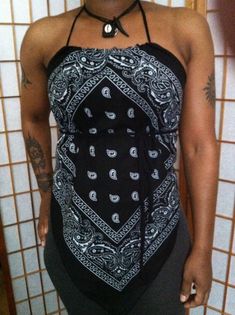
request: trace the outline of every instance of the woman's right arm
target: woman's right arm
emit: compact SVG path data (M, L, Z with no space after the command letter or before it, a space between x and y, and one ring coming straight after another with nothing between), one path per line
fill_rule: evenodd
M38 233L43 246L45 245L45 237L48 227L48 218L50 207L50 203L53 171L51 157L51 138L49 120L50 108L47 93L47 78L43 59L45 55L45 46L42 42L42 30L41 26L42 22L36 22L30 26L23 40L20 53L20 60L22 72L21 89L21 117L23 134L26 150L29 156L36 178L41 198L41 202L39 218Z

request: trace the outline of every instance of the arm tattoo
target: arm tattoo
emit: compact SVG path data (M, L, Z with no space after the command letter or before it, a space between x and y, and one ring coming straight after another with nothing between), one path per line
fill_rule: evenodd
M205 95L208 102L211 106L214 106L215 104L215 77L214 70L209 77L206 85L203 90L205 91Z
M28 137L26 140L26 147L30 157L34 171L38 172L37 174L35 173L38 184L39 189L40 189L45 192L50 190L50 188L52 185L53 180L52 173L46 173L44 170L46 166L46 162L43 151L39 143L36 139L32 137L28 133Z
M28 134L28 139L26 139L26 144L28 152L32 162L33 167L36 171L36 169L40 170L40 168L45 168L45 160L43 152L41 147L38 141L34 138L29 135Z
M27 88L29 84L32 84L32 82L28 79L22 66L21 65L22 73L22 77L21 81L23 86L26 88Z

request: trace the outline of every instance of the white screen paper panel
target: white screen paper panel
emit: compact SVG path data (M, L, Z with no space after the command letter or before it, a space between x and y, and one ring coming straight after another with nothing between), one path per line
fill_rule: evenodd
M36 228L38 221L40 198L31 165L27 161L22 135L20 116L19 93L20 72L19 61L19 51L22 39L30 23L44 16L59 14L74 8L79 5L79 1L71 0L5 0L0 2L0 40L1 44L0 55L0 145L1 150L0 161L0 181L1 215L6 242L6 246L16 308L18 315L45 314L67 314L62 302L57 294L44 266L43 255L43 248L39 244ZM225 49L216 24L216 11L211 0L207 18L211 25L217 54L216 61L217 115L217 133L218 139L221 143L221 160L215 238L213 254L214 276L212 293L207 307L201 307L190 312L190 314L228 314L233 315L234 305L235 282L232 270L235 264L234 257L235 253L234 234L234 215L233 204L235 179L231 164L234 151L234 110L235 98L233 85L235 76L230 69L234 63L233 57L228 58L224 56ZM54 153L57 136L54 118L51 114L52 152L54 163ZM159 0L158 3L171 6L182 6L186 5L184 0Z

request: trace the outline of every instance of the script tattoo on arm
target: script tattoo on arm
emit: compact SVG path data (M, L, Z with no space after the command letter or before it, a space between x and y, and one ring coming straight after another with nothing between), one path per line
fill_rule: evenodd
M204 90L206 98L208 102L211 106L215 106L215 97L216 99L215 93L216 95L215 88L215 75L214 70L209 77L206 85L203 90Z
M27 77L24 70L23 66L21 64L22 73L22 77L21 81L23 86L25 87L23 88L28 88L28 85L32 84L32 83Z
M29 154L36 177L38 184L39 189L40 189L45 192L49 191L52 185L53 180L52 173L49 173L45 172L46 162L44 154L40 144L39 143L33 136L32 138L28 132L28 136L26 140L26 147Z

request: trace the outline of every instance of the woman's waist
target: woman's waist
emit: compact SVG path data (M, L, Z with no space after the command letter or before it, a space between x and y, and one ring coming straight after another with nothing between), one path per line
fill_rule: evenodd
M110 126L105 127L101 127L95 126L94 127L88 126L82 129L76 128L59 128L60 135L73 135L77 137L89 137L94 138L102 136L129 136L131 137L143 135L143 136L158 135L174 135L178 132L178 128L168 128L166 127L156 128L151 125L138 126L134 127L120 124L120 125L109 127Z

